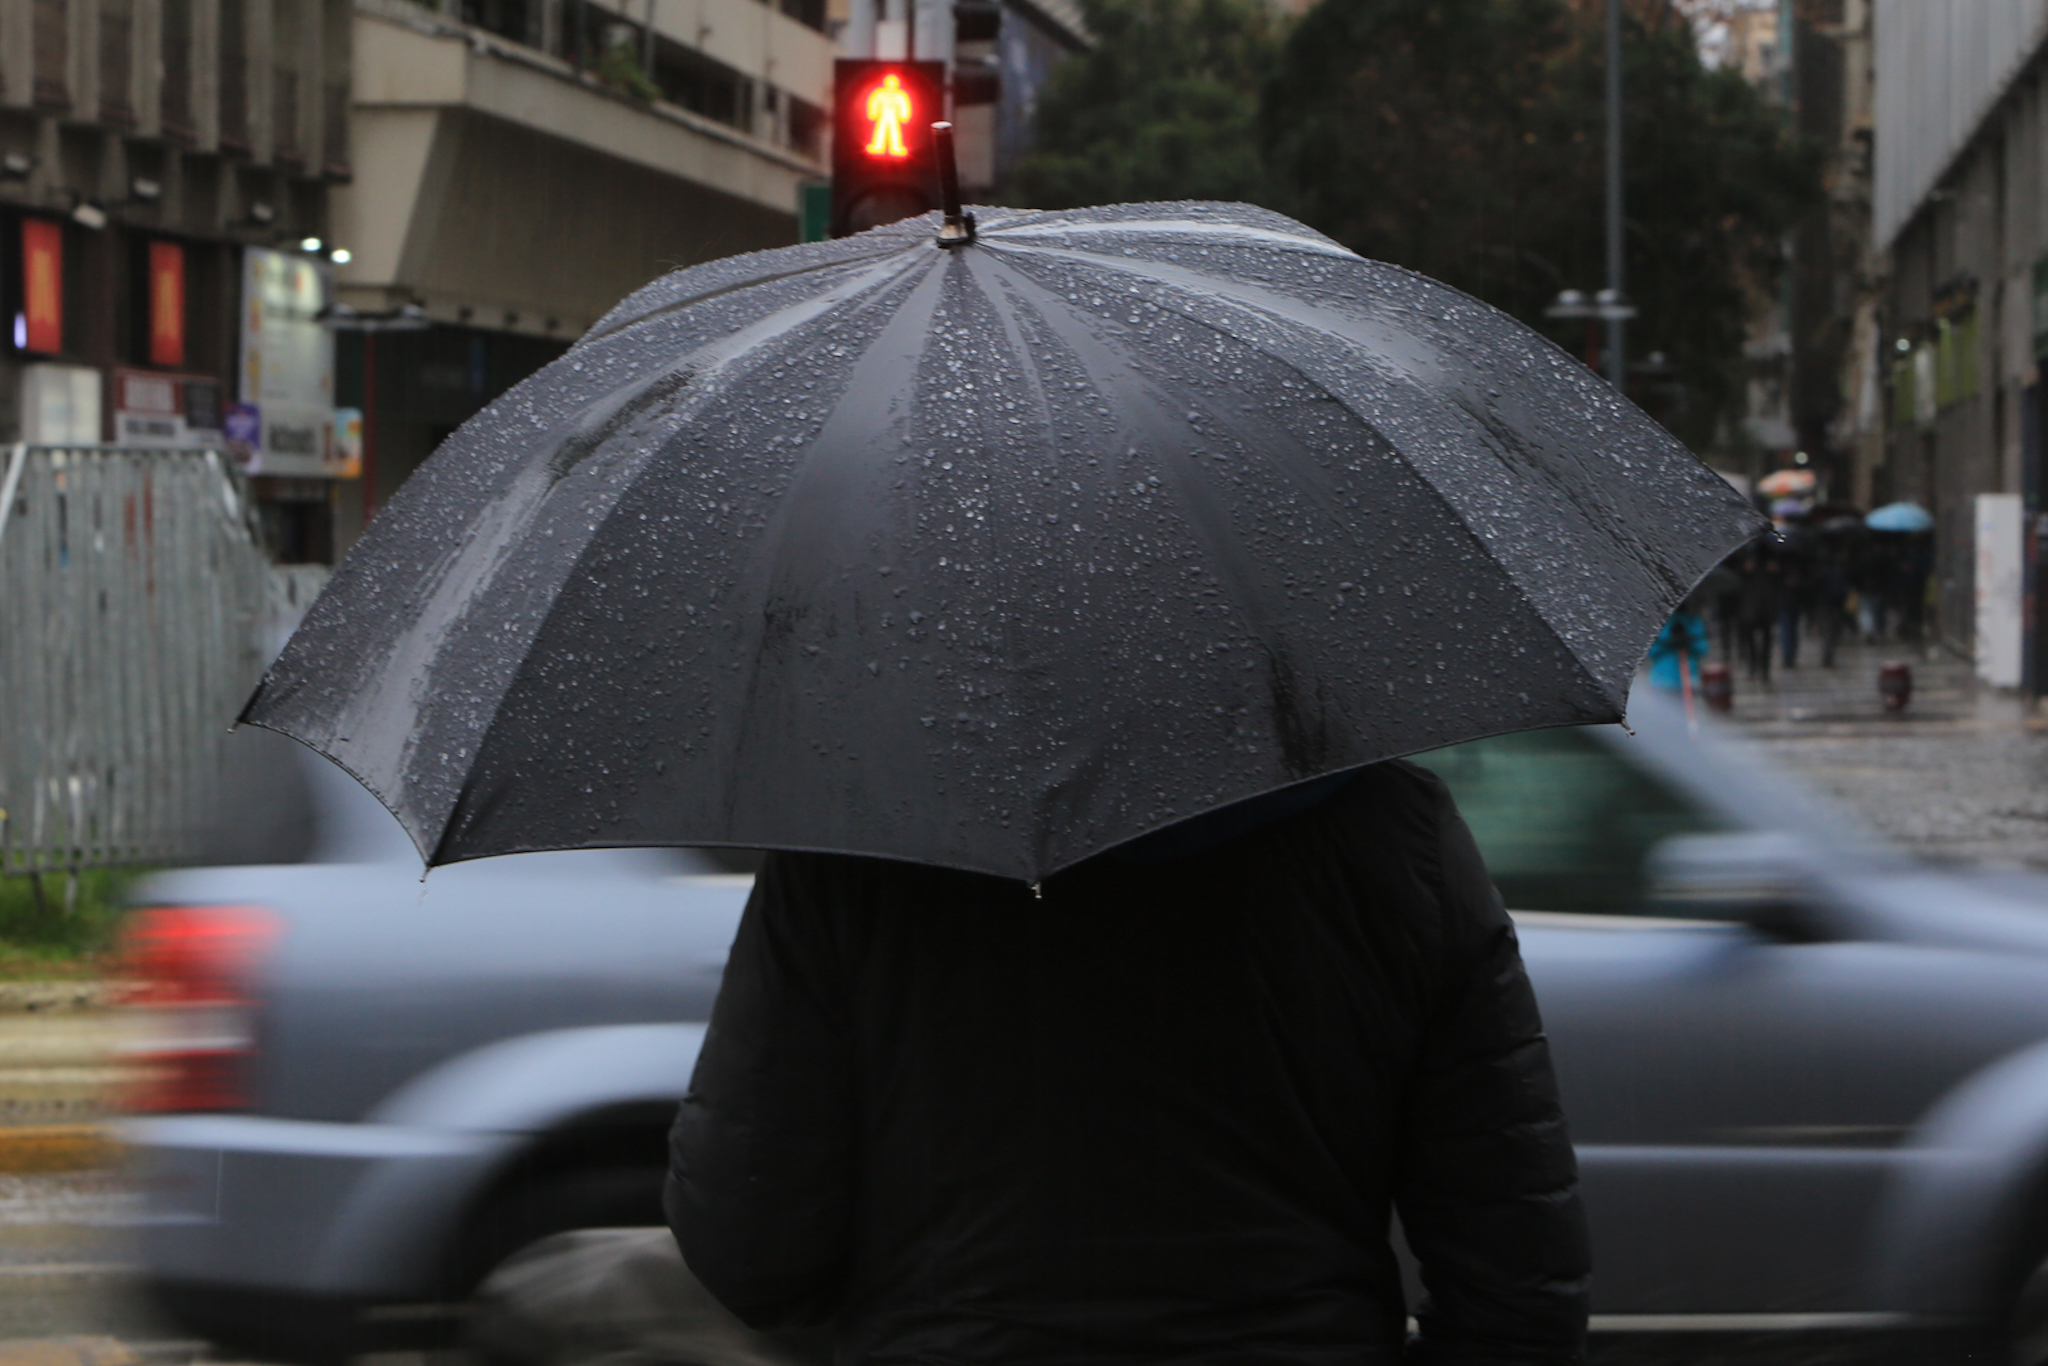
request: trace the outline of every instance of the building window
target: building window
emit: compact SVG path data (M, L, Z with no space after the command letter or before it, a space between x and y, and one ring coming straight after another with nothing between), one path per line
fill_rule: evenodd
M822 108L784 92L787 109L788 142L791 149L809 158L821 160L825 157L824 139L826 124L826 114Z
M823 33L826 25L826 0L780 0L780 8L782 13L793 20Z
M509 40L529 46L539 46L540 35L537 31L538 7L527 0L461 0L461 16L464 22Z
M328 81L324 89L325 100L322 123L324 172L330 176L347 177L350 173L347 136L349 84L344 80Z
M653 80L663 99L689 111L745 131L754 131L754 83L740 72L665 37L657 40Z
M563 0L559 55L581 71L609 75L617 92L640 98L656 98L744 131L755 132L755 83L745 74L666 37L657 35L652 73L642 70L646 44L646 27L590 0ZM465 0L465 13L491 18L493 4L501 5L496 21L509 26L522 22L524 0ZM622 87L615 79L622 74L627 78Z
M131 101L132 62L131 47L133 16L130 0L102 0L99 16L100 90L100 117L103 122L120 127L130 127L136 122Z
M302 118L300 103L300 64L304 48L299 0L276 0L272 7L273 63L271 88L272 157L295 166L303 163Z
M299 134L298 72L292 67L280 64L274 69L272 89L273 107L273 156L279 161L296 164L303 160Z
M192 28L191 0L161 0L161 58L162 64L161 115L164 132L168 138L189 143L196 136L191 105Z
M249 150L247 87L247 38L244 0L219 0L219 136L223 145L242 152Z
M67 70L69 55L68 29L69 15L67 0L34 0L32 13L33 37L34 101L40 106L55 109L69 109L70 100Z

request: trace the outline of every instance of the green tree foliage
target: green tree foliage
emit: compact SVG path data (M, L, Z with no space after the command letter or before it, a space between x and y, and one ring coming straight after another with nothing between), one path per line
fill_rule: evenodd
M1087 0L1098 46L1063 67L1043 97L1035 146L1008 197L1041 206L1187 197L1250 199L1295 215L1369 257L1405 265L1463 289L1530 322L1576 354L1585 351L1584 324L1548 321L1542 309L1563 287L1593 291L1604 285L1604 0L1322 0L1283 33L1258 0ZM1629 334L1631 356L1666 355L1670 373L1634 379L1631 393L1696 448L1706 448L1740 399L1741 344L1750 288L1772 288L1783 235L1820 201L1818 156L1795 141L1787 116L1735 72L1704 69L1685 23L1664 0L1632 0L1624 35L1627 288L1642 312Z
M111 952L134 874L131 870L90 869L74 873L0 876L0 979L73 975Z
M1324 0L1307 13L1288 43L1263 105L1263 131L1287 209L1368 257L1406 265L1520 314L1556 293L1560 263L1551 258L1560 241L1599 233L1598 204L1591 217L1575 217L1583 181L1598 182L1600 150L1563 100L1572 46L1571 12L1558 0Z
M614 93L643 104L651 104L660 98L661 92L645 71L630 30L623 30L623 36L613 35L591 68L592 73L601 85Z
M1097 44L1059 67L1041 98L1032 153L1020 165L1004 198L1040 207L1187 198L1261 201L1270 197L1256 131L1260 93L1271 73L1279 45L1279 25L1264 0L1081 0Z
M1673 25L1637 33L1626 49L1625 160L1625 268L1628 288L1641 313L1629 330L1629 353L1639 361L1654 351L1667 355L1683 391L1663 391L1655 381L1632 380L1630 394L1697 449L1705 449L1740 405L1745 369L1741 351L1748 304L1744 286L1773 291L1783 270L1783 238L1809 213L1823 211L1820 151L1796 138L1783 107L1769 103L1736 71L1702 69L1689 34ZM1600 118L1599 64L1588 60L1582 43L1574 89L1582 123ZM1599 284L1605 249L1584 242L1573 256L1558 248L1559 263L1587 288ZM1590 186L1582 193L1589 210L1597 200Z

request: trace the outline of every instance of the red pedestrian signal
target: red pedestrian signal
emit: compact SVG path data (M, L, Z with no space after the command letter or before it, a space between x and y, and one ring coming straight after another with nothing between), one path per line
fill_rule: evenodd
M944 63L842 59L835 63L831 234L838 238L939 208L937 174L930 124L944 117Z
M863 112L873 131L863 151L871 157L907 158L910 154L905 141L905 129L913 124L916 112L911 98L902 85L900 73L890 70L869 92L863 103Z

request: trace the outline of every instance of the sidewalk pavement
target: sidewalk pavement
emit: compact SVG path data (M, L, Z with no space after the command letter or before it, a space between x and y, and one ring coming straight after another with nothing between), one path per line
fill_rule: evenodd
M15 989L0 993L0 1174L76 1172L111 1167L119 1155L103 1124L121 1087L133 1075L118 1049L127 1025L110 1006L104 984L10 984Z
M1734 664L1737 728L1775 760L1900 844L1926 857L1984 867L2048 869L2048 722L2016 695L1981 684L1971 663L1940 649L1921 650L1902 645L1844 644L1833 669L1821 668L1816 640L1802 641L1801 664L1791 671L1775 665L1768 685L1750 679ZM1915 683L1912 701L1902 714L1886 714L1876 686L1879 668L1894 660L1909 663ZM1717 651L1709 662L1729 662Z

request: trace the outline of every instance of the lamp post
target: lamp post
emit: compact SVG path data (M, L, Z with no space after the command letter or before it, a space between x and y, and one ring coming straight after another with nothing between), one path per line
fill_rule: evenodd
M1625 367L1617 363L1621 341L1621 329L1627 320L1637 316L1637 309L1617 288L1607 288L1599 291L1590 298L1579 289L1562 290L1545 310L1545 316L1562 319L1584 318L1587 323L1586 362L1590 369L1600 370L1597 324L1603 321L1607 324L1608 334L1607 375L1617 391L1625 393Z
M1622 73L1621 18L1622 0L1606 0L1606 286L1599 298L1616 306L1600 315L1607 323L1607 372L1611 384L1619 391L1626 391L1625 325L1635 310L1626 307L1624 284L1622 146Z
M1589 368L1602 369L1596 343L1598 322L1606 323L1605 372L1616 391L1626 394L1625 325L1637 312L1624 291L1624 268L1622 156L1622 84L1621 21L1622 0L1607 0L1605 38L1606 81L1605 198L1605 271L1607 284L1590 299L1581 290L1564 289L1546 309L1546 316L1563 319L1582 318L1587 321L1586 360Z

